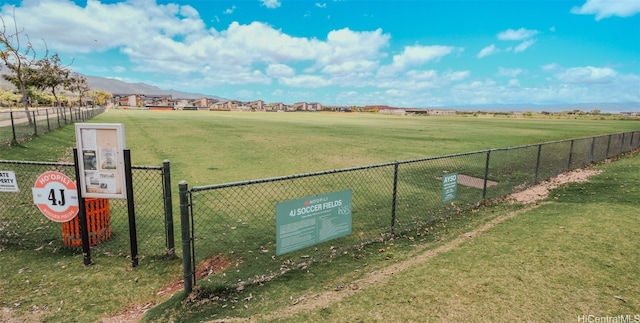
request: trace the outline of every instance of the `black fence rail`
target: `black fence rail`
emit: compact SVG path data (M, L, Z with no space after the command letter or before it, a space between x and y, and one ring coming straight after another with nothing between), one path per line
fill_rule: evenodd
M81 248L80 232L74 230L70 223L60 223L54 222L45 217L34 203L31 189L39 175L50 170L62 173L75 181L75 169L73 163L54 163L0 160L0 173L11 171L17 180L19 192L0 191L0 244L21 246L27 248L46 248L54 250L69 250L75 253ZM170 164L166 160L162 166L132 166L132 179L134 194L137 233L138 253L143 256L173 254L173 229L170 181ZM100 200L96 199L87 199L87 220L89 224L90 241L97 242L93 247L94 252L119 255L128 255L130 250L128 209L127 200L121 199ZM106 203L108 212L102 207Z
M478 206L483 200L507 196L564 172L586 166L593 162L616 156L640 147L640 131L636 131L515 147L496 149L359 167L243 182L188 188L188 183L180 182L180 204L185 291L190 292L197 276L204 277L208 271L230 268L220 275L209 275L202 284L233 289L251 283L262 283L296 268L302 268L316 261L341 255L368 243L411 232L419 235L430 230L435 221ZM351 189L352 195L352 234L281 255L276 255L276 205L280 202ZM443 203L443 176L457 174L456 197Z
M0 142L5 145L9 145L13 143L18 143L26 141L36 135L41 135L68 124L85 121L90 119L104 111L104 107L84 107L80 108L76 107L62 107L58 108L44 108L32 109L28 111L22 110L0 111Z

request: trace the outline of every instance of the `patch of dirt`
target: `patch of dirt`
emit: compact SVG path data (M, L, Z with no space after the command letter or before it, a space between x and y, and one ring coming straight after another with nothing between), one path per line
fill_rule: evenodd
M458 174L458 182L459 184L471 187L482 189L484 188L484 179L470 176L462 174ZM497 185L498 183L494 181L488 180L487 181L487 187L489 187Z
M579 183L588 181L590 177L601 173L602 171L586 168L584 169L578 169L561 174L547 181L542 182L534 186L532 186L520 192L515 193L509 196L507 199L510 203L519 203L523 204L534 203L548 197L550 190L554 189L565 183Z
M100 319L100 323L122 323L139 322L146 312L156 304L150 302L148 303L135 305L122 312L112 316ZM200 280L211 274L223 271L230 265L231 261L223 255L219 254L207 259L198 265L196 267L196 280ZM184 281L182 278L162 287L157 293L158 296L162 295L166 300L184 288Z

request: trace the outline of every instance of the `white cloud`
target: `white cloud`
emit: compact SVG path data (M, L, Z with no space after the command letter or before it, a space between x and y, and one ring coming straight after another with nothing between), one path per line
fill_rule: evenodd
M609 83L613 81L617 75L616 71L607 67L601 68L590 66L586 66L584 67L576 67L567 69L555 74L555 77L559 80L566 83L582 83L586 84L593 83Z
M499 76L516 77L524 72L524 70L522 69L516 68L518 69L514 69L506 68L501 66L499 67L498 68L498 74Z
M335 30L328 33L326 42L316 42L310 51L314 53L315 63L315 67L326 73L337 75L341 75L351 72L366 72L377 66L377 60L381 58L383 48L387 47L389 43L390 35L382 33L381 29L371 31L359 32L344 28L345 29Z
M477 58L481 58L498 53L500 50L496 48L497 47L493 44L490 45L480 50L480 51L477 55L476 54Z
M323 8L323 9L327 7L327 4L325 3L317 3L316 1L315 6L319 8Z
M342 75L347 75L360 72L366 72L373 71L378 65L375 61L369 60L360 60L358 61L354 60L350 60L341 63L328 65L323 68L322 71L323 73L330 74L335 76Z
M449 82L455 82L462 81L467 78L471 75L471 71L459 71L451 72L453 71L449 71L447 72L442 74L442 78L441 79L446 81Z
M555 63L551 63L542 66L541 69L546 72L552 72L557 71L563 69L559 64Z
M451 53L456 49L452 46L443 46L439 45L429 46L423 46L417 45L415 46L409 46L405 47L403 53L398 55L394 55L393 60L393 66L402 69L410 66L421 65L431 61L437 61L443 57Z
M514 52L517 53L522 52L524 51L535 43L535 40L531 39L528 39L518 45L514 48Z
M272 9L277 8L281 6L281 2L277 0L260 0L263 6L268 7L266 8Z
M223 13L226 14L231 14L235 11L236 7L237 6L233 6L225 10L224 11Z
M498 34L498 39L500 40L513 41L517 41L527 39L532 37L540 33L536 30L530 30L522 28L521 28L517 30L509 29Z
M145 0L107 4L92 0L88 0L86 7L76 6L73 2L55 1L25 1L22 6L15 10L15 18L32 38L45 39L49 48L54 48L59 52L87 53L95 51L102 51L134 43L148 43L151 39L185 37L203 32L206 28L197 11L191 6L181 6L173 4L161 5L156 5L155 1ZM3 16L11 17L13 13L11 8L4 7ZM120 12L115 16L112 12ZM39 46L38 41L33 44Z
M594 14L596 21L614 16L625 17L630 17L640 12L640 1L634 0L587 0L586 3L579 7L574 7L571 9L571 13L576 14L589 15Z
M298 75L300 76L287 77L279 79L279 83L282 85L297 87L311 88L315 88L324 87L330 85L330 81L320 76L314 75Z
M266 73L268 76L273 77L290 77L294 75L295 75L295 70L292 68L286 65L282 64L270 64L267 68Z

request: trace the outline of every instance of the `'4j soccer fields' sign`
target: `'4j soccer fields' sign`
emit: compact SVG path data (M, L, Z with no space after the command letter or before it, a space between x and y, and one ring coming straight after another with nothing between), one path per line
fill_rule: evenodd
M277 203L276 208L276 254L279 255L350 234L352 229L351 204L352 196L352 190L345 190L336 192Z

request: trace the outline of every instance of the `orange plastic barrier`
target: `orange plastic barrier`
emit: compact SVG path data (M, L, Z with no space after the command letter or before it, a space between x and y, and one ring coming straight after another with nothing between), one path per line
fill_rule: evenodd
M109 199L87 198L85 201L85 205L90 247L107 240L111 236ZM63 244L67 246L78 247L82 245L78 216L68 222L62 223Z

